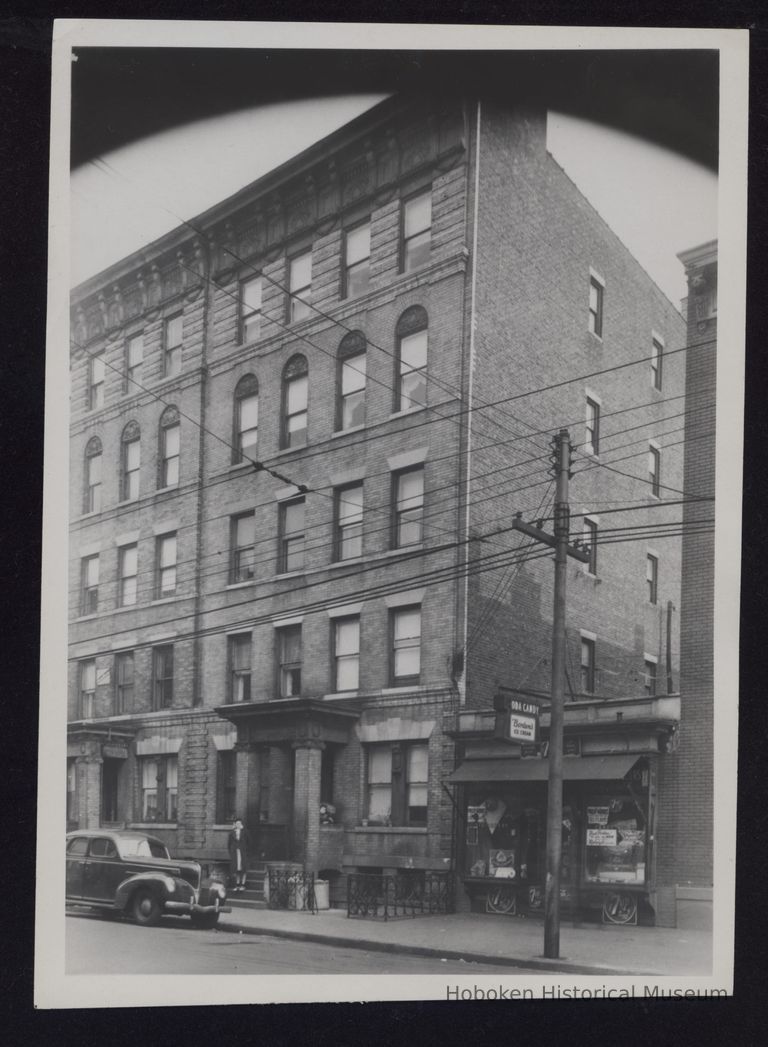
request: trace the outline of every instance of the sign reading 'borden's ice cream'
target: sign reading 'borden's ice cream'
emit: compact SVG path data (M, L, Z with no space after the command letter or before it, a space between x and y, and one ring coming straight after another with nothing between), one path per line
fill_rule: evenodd
M536 741L537 731L537 720L535 716L522 715L515 712L509 712L504 714L505 724L504 736L512 741L528 742L532 742Z

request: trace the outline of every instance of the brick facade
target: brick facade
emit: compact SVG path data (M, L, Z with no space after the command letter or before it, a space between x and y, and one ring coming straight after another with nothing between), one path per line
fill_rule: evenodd
M549 436L565 424L583 446L585 396L599 395L604 421L602 459L577 454L572 492L575 535L588 512L605 528L653 523L659 518L646 481L647 440L657 439L663 454L663 484L682 487L682 450L667 417L682 410L684 324L678 314L546 152L543 113L396 99L383 104L211 211L77 288L73 296L73 341L70 756L84 737L95 755L112 732L123 731L128 752L120 776L120 820L135 825L140 812L137 753L174 751L178 759L178 824L156 830L184 853L217 854L225 848L226 828L216 823L221 753L234 752L236 806L259 839L259 854L294 858L318 869L395 868L447 870L455 860L455 809L443 783L457 762L451 728L462 707L489 709L498 685L548 690L552 575L549 559L500 568L524 544L509 529L515 511L532 520L547 515ZM647 655L664 665L667 603L679 604L679 542L660 544L657 603L647 602L645 541L601 546L597 576L569 565L569 677L572 698L580 697L580 630L595 635L600 696L642 696ZM367 795L372 746L392 747L392 809L410 747L427 746L426 824L371 824ZM364 425L339 432L340 344L351 331L363 336L366 364ZM422 467L424 483L422 541L394 549L393 494L399 470ZM424 402L399 410L400 340L409 320L428 332ZM334 560L337 490L363 483L362 555L347 562ZM416 270L402 273L403 201L428 190L432 206L428 256ZM300 353L307 368L306 444L285 449L285 368ZM400 608L420 607L420 667L404 684L393 676L393 624ZM334 624L343 616L359 619L359 686L352 692L335 691ZM365 293L344 298L344 233L364 220L370 223L370 278ZM305 490L304 561L299 570L281 570L281 508ZM259 397L257 450L238 462L235 389L245 377ZM181 434L178 485L158 490L163 411L175 405ZM550 389L566 373L588 375L650 354L652 332L660 332L666 351L663 392L652 388L648 366L635 366ZM280 628L301 628L301 694L280 698ZM141 432L139 498L120 501L121 436L131 420ZM307 318L289 321L290 258L312 250L311 306ZM153 646L174 644L173 700L153 712ZM176 589L171 599L157 598L157 538L172 531L177 535ZM102 510L81 514L88 440L102 445ZM242 341L240 286L256 272L262 276L259 336ZM119 551L127 543L138 547L137 604L119 607ZM242 514L252 514L251 576L234 577L233 532ZM115 654L135 651L132 707L115 712ZM98 612L80 615L81 559L99 553ZM182 371L163 378L165 322L183 315ZM140 330L144 336L143 389L130 391L124 380L126 340ZM590 269L604 280L604 330L600 339L587 330ZM81 717L79 665L95 658L97 686L92 716ZM104 406L89 408L89 356L105 352ZM237 703L230 637L250 659L250 694ZM80 801L81 819L99 819L91 777ZM321 790L332 791L336 824L319 825ZM679 618L674 616L672 661L676 685ZM608 512L627 503L640 507L623 515Z

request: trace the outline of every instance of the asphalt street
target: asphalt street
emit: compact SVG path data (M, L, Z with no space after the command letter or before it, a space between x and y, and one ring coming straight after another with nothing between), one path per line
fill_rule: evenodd
M219 930L203 931L195 929L184 919L166 917L157 928L144 928L120 919L80 913L69 913L66 925L66 974L333 974L337 973L416 975L452 973L464 975L502 973L508 978L512 974L541 973L517 968L512 972L508 966L496 966L402 955L275 938L267 936L231 933Z

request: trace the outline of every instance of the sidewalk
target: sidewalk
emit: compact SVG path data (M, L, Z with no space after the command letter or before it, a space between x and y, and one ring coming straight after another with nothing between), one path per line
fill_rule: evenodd
M560 936L560 960L543 958L543 924L540 920L480 914L458 914L389 920L347 918L345 910L332 909L313 914L304 912L240 908L221 916L218 931L244 933L323 943L340 947L389 952L586 975L642 975L661 976L706 975L711 972L712 940L710 931L586 924L575 929L570 922L562 921Z

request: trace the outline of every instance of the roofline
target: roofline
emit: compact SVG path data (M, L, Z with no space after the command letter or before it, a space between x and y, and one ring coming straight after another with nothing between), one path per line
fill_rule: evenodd
M718 247L718 240L715 239L678 253L676 258L688 269L703 266L717 261Z
M391 95L372 107L234 193L190 219L184 220L173 229L89 277L73 288L70 295L74 299L83 299L129 272L150 264L161 254L179 246L184 241L196 235L194 227L201 229L216 224L235 212L256 196L265 195L338 150L344 144L390 119L400 111L408 108L409 98L402 95Z

